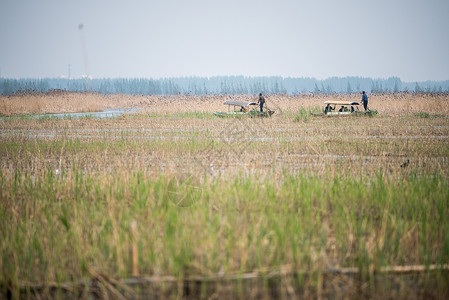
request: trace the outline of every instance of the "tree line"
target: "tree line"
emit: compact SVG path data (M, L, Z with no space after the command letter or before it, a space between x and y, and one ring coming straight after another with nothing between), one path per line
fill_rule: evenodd
M105 94L131 94L154 95L174 95L178 94L211 95L256 94L260 93L269 94L290 94L288 95L311 93L315 94L352 93L359 93L363 91L370 93L393 93L402 92L425 93L449 93L449 81L402 82L399 77L392 77L385 79L377 79L358 77L333 77L322 80L311 78L298 78L273 76L266 77L223 76L207 77L191 77L183 77L152 79L144 78L98 78L94 79L84 78L71 79L65 78L45 78L41 79L25 78L21 79L5 78L0 78L0 95L11 95L19 93L44 93L54 90L61 90L75 92L86 92L90 91Z

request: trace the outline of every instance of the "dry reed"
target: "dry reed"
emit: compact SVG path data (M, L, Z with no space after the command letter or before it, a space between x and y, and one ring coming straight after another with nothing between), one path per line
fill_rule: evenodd
M229 99L237 99L247 101L257 101L257 97L248 95L220 96L213 95L205 96L186 95L170 96L117 95L105 95L93 93L63 93L30 95L0 96L0 115L32 114L99 111L110 108L140 108L149 113L170 114L188 112L212 112L227 109L222 103ZM369 108L376 110L381 114L398 115L411 114L421 112L432 114L449 115L449 94L410 94L378 94L369 95ZM349 95L337 94L335 95L299 95L295 96L279 95L268 95L266 106L279 112L296 112L302 107L322 107L324 101L333 100L360 101L361 97L355 94Z
M80 94L46 96L19 96L0 98L12 114L28 111L48 112L53 100L55 112L77 109L94 101L100 108L144 107L145 111L112 119L44 119L10 118L0 121L0 273L0 285L18 297L22 286L60 286L77 291L77 286L64 283L89 278L88 288L104 296L120 297L120 278L139 275L143 278L169 278L177 284L175 296L184 295L187 279L216 278L275 272L282 274L275 282L285 296L324 295L333 289L322 282L341 285L340 277L327 281L324 274L330 268L360 273L363 287L344 282L355 297L378 287L370 281L376 272L396 269L389 266L418 265L445 265L448 259L448 204L449 136L447 96L397 95L370 95L370 106L382 113L373 117L328 118L320 116L297 121L292 118L299 107L313 107L334 96L268 96L268 107L276 107L279 113L268 119L221 119L210 116L227 97L210 96L206 97L182 96L162 97ZM432 296L447 295L447 277L443 271L427 280L434 288ZM285 266L311 275L286 280L284 276ZM421 117L413 112L428 112L432 117ZM405 296L400 289L393 287L398 297ZM238 296L239 283L234 286Z

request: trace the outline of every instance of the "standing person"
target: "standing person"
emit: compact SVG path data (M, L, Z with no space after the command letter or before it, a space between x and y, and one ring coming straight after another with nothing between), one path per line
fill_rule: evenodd
M260 111L263 112L263 106L265 102L265 99L263 95L262 94L261 92L259 95L258 103L260 106Z
M362 93L362 100L361 100L364 107L364 110L367 111L368 99L368 98L366 94L364 90Z

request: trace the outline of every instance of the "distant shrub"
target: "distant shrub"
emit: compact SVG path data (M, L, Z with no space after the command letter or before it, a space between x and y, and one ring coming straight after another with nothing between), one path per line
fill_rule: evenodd
M323 112L321 108L317 106L313 107L307 108L301 107L295 115L294 117L294 121L308 121L311 115L312 116L321 115Z
M365 114L370 117L374 116L378 114L378 111L376 110L368 110Z
M430 114L426 112L417 112L419 113L415 113L414 116L420 118L429 118L430 116Z

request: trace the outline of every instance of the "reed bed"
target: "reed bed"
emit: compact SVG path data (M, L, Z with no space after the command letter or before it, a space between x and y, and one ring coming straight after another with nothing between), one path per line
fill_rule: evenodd
M25 114L34 114L76 112L91 112L114 108L142 108L146 113L161 114L170 114L208 112L226 109L223 105L224 101L231 99L257 102L257 96L247 95L235 95L231 96L223 95L209 95L201 96L191 95L159 96L151 95L147 96L141 95L106 95L94 93L80 93L55 92L47 94L0 96L0 116L7 116ZM375 94L369 95L369 108L377 111L382 114L395 115L411 115L422 112L432 115L449 115L449 94L420 94L398 93L396 94ZM276 110L278 114L296 113L300 108L322 107L324 101L333 100L342 101L346 100L360 102L362 96L357 94L346 95L342 94L320 95L305 94L292 96L284 95L268 95L266 105L271 109Z
M200 104L191 104L192 97L166 97L158 106L149 104L145 111L113 119L35 119L19 118L0 121L0 293L15 298L37 295L60 298L123 297L140 298L125 286L134 282L151 282L157 286L154 297L181 298L208 298L213 295L222 298L318 297L371 297L444 298L448 296L448 274L444 266L449 262L449 179L449 124L439 97L433 99L442 109L432 108L409 94L409 98L397 100L399 116L384 113L371 117L353 117L335 118L321 117L293 118L299 110L289 109L287 104L306 101L311 109L324 99L290 97L268 98L285 105L285 111L268 119L212 119L207 109L199 109ZM436 273L406 278L383 277L381 287L375 274L391 269L416 265L423 272L431 267ZM357 270L357 284L345 274L329 275L329 270ZM220 287L209 287L206 282L216 282L223 277ZM128 101L118 96L99 96L120 98L119 108ZM146 101L144 96L129 97ZM214 97L217 104L225 99ZM159 105L170 100L173 105Z

